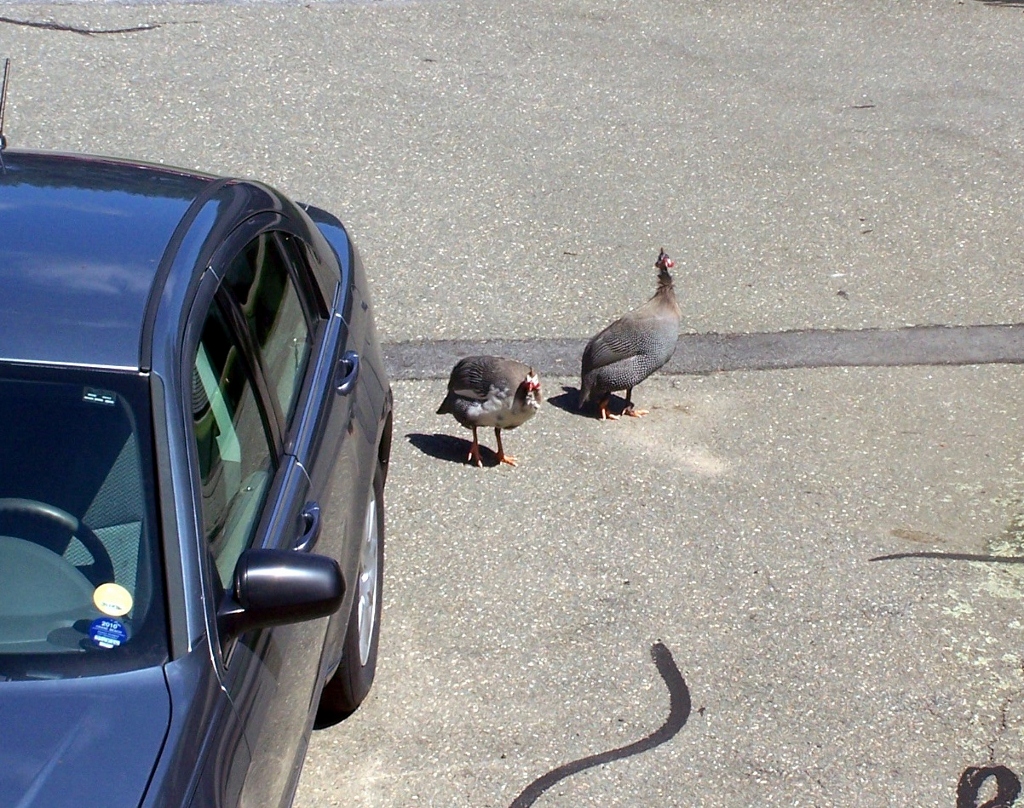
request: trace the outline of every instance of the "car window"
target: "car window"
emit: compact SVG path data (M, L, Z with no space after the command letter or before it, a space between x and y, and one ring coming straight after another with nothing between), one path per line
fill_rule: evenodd
M238 557L250 544L272 476L273 458L267 433L252 383L246 371L243 353L215 304L207 315L194 363L192 385L192 427L196 445L202 490L201 505L204 535L222 586L230 589Z
M82 676L161 663L166 655L162 578L154 513L154 491L147 381L139 374L54 369L0 369L0 525L0 678L52 678Z
M225 275L224 282L237 300L257 343L269 384L286 419L290 420L311 350L312 337L295 283L289 273L285 259L273 234L265 233L250 242L232 262Z

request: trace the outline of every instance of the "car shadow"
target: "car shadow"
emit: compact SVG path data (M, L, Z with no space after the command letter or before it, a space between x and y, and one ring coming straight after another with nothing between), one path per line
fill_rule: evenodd
M472 442L469 440L442 433L427 434L421 433L410 433L405 436L411 444L425 454L440 460L467 465ZM481 444L480 448L482 463L486 466L497 466L499 463L496 452Z
M351 713L341 713L329 711L322 708L314 716L313 730L323 730L335 726L348 718Z

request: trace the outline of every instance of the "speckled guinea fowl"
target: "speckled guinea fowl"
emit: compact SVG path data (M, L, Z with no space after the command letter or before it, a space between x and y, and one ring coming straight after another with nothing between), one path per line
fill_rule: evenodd
M473 431L473 443L467 459L478 466L482 466L477 431L478 427L494 427L499 463L517 465L516 457L504 454L500 430L516 428L535 415L541 404L540 380L533 368L516 360L487 355L466 357L460 360L452 370L448 385L448 392L436 414L452 414L459 423Z
M634 407L631 399L632 389L665 364L672 356L678 339L680 312L675 295L672 277L668 271L675 264L662 249L655 264L659 271L657 291L644 305L613 322L589 341L582 356L579 406L581 410L588 402L595 402L601 420L619 418L608 411L611 392L626 390L626 404L622 413L637 417L647 413Z

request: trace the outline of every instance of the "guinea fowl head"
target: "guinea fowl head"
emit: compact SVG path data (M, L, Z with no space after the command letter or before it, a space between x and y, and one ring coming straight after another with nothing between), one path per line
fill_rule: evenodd
M666 287L672 288L673 284L673 280L671 275L668 270L674 267L674 261L661 249L655 265L659 270L658 281L659 289Z
M539 408L541 399L540 388L541 390L540 378L533 368L530 368L524 380L520 385L516 397L522 404L535 409Z
M530 393L539 391L541 386L539 376L531 367L525 379L526 392Z

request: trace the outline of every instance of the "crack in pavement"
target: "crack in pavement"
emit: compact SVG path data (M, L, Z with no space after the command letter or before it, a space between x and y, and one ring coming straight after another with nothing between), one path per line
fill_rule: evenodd
M673 739L686 724L692 708L691 696L687 685L670 651L664 643L658 641L650 648L650 654L666 686L670 697L669 714L661 727L642 739L622 747L599 753L564 764L536 779L521 792L512 803L510 808L529 808L548 790L562 780L586 770L647 752Z
M1024 364L1024 323L1018 324L966 326L918 326L889 330L809 330L740 334L681 334L673 358L658 372L669 375L702 374L731 371L839 367L894 367L924 365ZM513 357L532 365L539 374L557 377L578 377L585 339L538 339L534 340L445 340L390 343L383 345L386 367L392 380L420 380L447 379L457 358L475 354L493 354Z
M73 33L85 36L120 34L142 32L158 29L169 23L145 23L133 26L120 28L99 29L87 28L55 22L16 19L0 15L0 23L4 23L18 26ZM185 23L172 23L176 24L187 24Z
M889 561L918 558L958 561L980 563L1024 564L1024 556L1009 556L984 554L955 553L931 551L921 551L917 552L910 552L896 553L869 558L869 562Z

